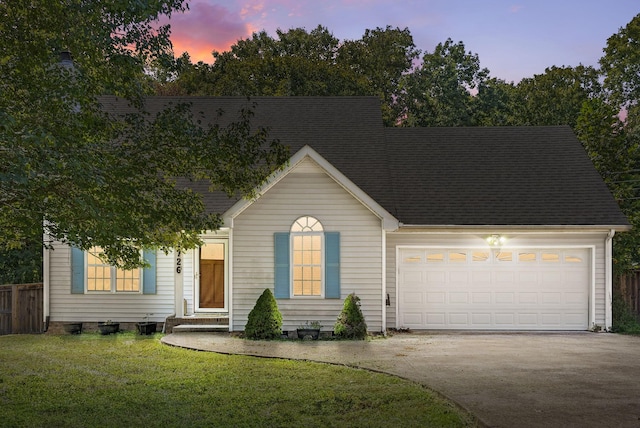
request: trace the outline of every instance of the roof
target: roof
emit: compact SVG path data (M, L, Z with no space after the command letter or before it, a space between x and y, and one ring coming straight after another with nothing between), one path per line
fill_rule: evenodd
M396 213L403 223L417 225L612 225L627 226L628 222L578 140L569 126L546 126L542 127L463 127L437 128L385 128L389 166L398 209Z
M170 103L190 102L194 112L211 122L234 118L240 108L254 106L253 124L269 128L269 139L277 139L289 147L292 155L308 145L403 224L417 226L613 226L627 228L629 224L569 126L518 127L384 128L379 99L375 97L253 97L249 100L245 97L151 97L146 100L146 109L154 114ZM208 211L224 213L238 201L217 192L208 192L206 183L188 183L189 187L202 193ZM125 103L113 97L102 98L104 109L120 114L128 110ZM220 119L218 113L220 109L229 114Z

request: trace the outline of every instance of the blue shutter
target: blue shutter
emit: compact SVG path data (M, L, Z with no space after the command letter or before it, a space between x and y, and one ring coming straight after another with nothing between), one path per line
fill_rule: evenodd
M340 285L340 232L325 232L325 298L337 299L341 298Z
M84 252L83 250L73 247L71 249L71 294L84 294L84 281L85 277L84 268L85 262Z
M275 280L274 289L274 298L286 299L290 298L290 233L274 233L274 243L275 265L274 276Z
M143 256L146 261L150 266L143 269L143 294L156 294L157 290L156 285L156 252L152 250L144 250Z

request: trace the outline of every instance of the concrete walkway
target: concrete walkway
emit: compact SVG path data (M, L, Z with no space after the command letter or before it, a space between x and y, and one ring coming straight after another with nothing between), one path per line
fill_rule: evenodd
M418 382L442 394L468 410L490 427L640 427L640 338L606 333L426 333L396 334L390 338L367 341L251 341L235 338L227 334L197 333L179 333L166 336L161 340L168 345L221 353L306 360L354 366L387 373Z

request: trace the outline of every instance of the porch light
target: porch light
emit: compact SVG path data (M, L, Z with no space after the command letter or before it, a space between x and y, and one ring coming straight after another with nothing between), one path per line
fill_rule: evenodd
M487 243L491 246L499 246L503 245L506 241L506 237L496 234L495 234L486 238Z

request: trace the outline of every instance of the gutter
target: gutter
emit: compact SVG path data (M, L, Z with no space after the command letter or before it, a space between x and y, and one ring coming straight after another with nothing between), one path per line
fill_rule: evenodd
M411 231L458 231L463 230L467 231L472 230L484 230L519 231L525 231L540 232L541 229L547 230L572 232L579 231L608 231L612 230L623 231L629 231L633 227L629 225L546 225L544 224L536 225L475 225L471 224L467 225L451 224L430 225L410 224L399 223L399 226L396 232L404 230Z

